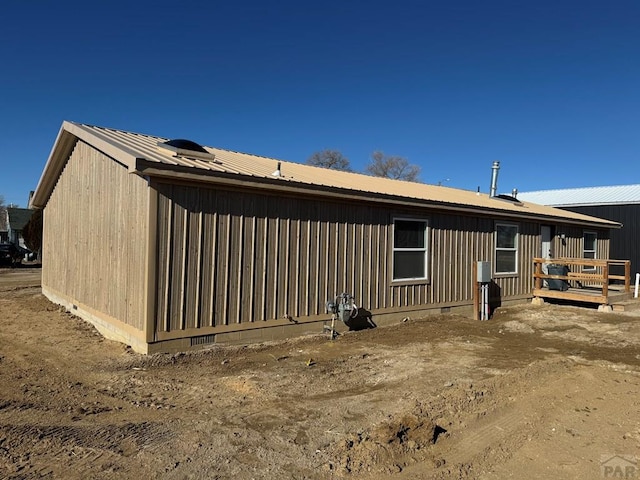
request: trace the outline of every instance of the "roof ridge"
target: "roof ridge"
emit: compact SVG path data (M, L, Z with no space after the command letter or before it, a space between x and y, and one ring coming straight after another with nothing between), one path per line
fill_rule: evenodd
M167 140L170 137L163 137L144 133L134 132L126 130L113 128L111 127L107 127L85 123L69 122L79 126L86 127L99 130L103 130L137 136L141 137L145 137L153 139Z

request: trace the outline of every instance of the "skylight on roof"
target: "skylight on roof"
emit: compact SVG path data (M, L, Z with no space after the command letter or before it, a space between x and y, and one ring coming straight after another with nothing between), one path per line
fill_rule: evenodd
M523 203L514 196L504 194L500 194L493 197L492 198L511 202L515 204L516 205L523 205Z
M158 142L158 146L163 149L168 150L176 156L189 158L193 158L210 161L215 161L215 155L209 152L199 144L193 141L185 139L173 139L163 142Z

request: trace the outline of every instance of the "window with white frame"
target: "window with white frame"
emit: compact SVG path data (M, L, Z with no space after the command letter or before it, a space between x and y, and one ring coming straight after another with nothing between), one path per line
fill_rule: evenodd
M428 222L424 220L404 219L394 219L393 242L393 280L422 280L427 278L427 234Z
M585 231L583 234L583 259L596 259L597 241L597 233ZM585 266L582 270L595 270L595 266Z
M513 224L496 223L495 240L495 274L517 274L518 243L518 226Z

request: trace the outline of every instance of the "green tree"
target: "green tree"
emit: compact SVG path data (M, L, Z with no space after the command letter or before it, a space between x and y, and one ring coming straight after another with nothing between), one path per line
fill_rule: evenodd
M373 176L409 181L414 182L419 182L419 176L421 169L418 165L410 164L406 158L397 156L386 155L381 151L374 151L371 156L371 162L367 165L366 172Z
M325 168L350 172L352 171L349 160L339 151L330 149L325 149L314 153L307 159L306 163L309 165Z

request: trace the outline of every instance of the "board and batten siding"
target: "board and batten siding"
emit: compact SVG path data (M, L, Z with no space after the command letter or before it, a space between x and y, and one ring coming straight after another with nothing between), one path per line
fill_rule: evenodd
M387 211L254 193L158 183L158 240L156 330L160 332L230 326L290 317L294 319L325 315L325 302L342 292L351 292L359 303L378 308L384 305L389 295L385 290L390 260L382 250L386 250L390 231Z
M609 253L610 246L609 231L595 228L588 228L563 226L557 228L557 233L554 239L554 256L560 258L564 257L569 258L583 258L584 248L584 231L592 232L597 234L596 247L596 258L601 259L606 259L610 258ZM565 238L560 238L563 234Z
M42 285L47 289L73 303L78 303L116 319L140 331L144 330L146 293L145 288L148 206L148 186L144 179L128 173L127 168L83 142L78 140L58 180L44 211Z
M495 247L495 226L497 222L518 226L517 274L493 275L493 280L501 298L528 296L533 289L533 264L531 259L539 254L540 247L540 224L488 216L484 217L463 215L449 215L432 215L431 282L433 286L429 304L472 303L475 284L473 276L473 264L478 261L489 261L494 271Z
M473 301L473 263L478 260L494 261L495 218L440 213L433 211L368 204L345 203L266 194L258 191L218 189L202 186L153 182L158 192L157 253L156 341L177 337L181 334L195 335L267 326L274 320L316 321L327 318L325 302L343 292L353 294L359 306L374 313L395 311L423 306L468 305ZM391 282L393 221L397 217L423 218L429 222L429 281L410 284ZM538 223L512 222L519 226L519 274L496 279L503 296L525 296L531 293L533 272L532 259L540 248Z
M638 247L638 240L640 237L640 205L636 204L630 204L628 205L595 205L568 207L560 207L566 210L593 216L618 222L622 224L622 228L610 231L610 246L609 255L611 259L620 260L631 260L632 273L640 271L640 250ZM618 274L624 274L624 267L611 267Z

